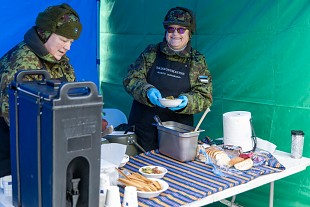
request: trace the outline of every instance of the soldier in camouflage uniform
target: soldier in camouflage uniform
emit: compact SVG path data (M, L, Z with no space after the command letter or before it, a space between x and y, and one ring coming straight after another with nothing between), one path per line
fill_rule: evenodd
M0 60L0 135L0 177L10 174L9 128L9 123L8 86L13 79L16 72L20 70L45 69L50 73L52 79L56 79L62 82L70 82L75 81L76 77L72 66L69 62L69 58L65 55L70 48L73 41L79 38L82 27L79 16L74 9L67 4L62 4L60 5L48 7L45 11L38 14L36 21L36 25L26 32L24 36L24 41L21 42L5 54ZM25 78L28 80L33 80L39 78L35 76Z
M208 69L204 55L198 52L196 49L192 48L190 40L195 30L195 21L193 13L188 9L180 7L176 7L169 10L165 16L163 24L166 31L164 40L157 44L151 44L143 51L134 63L130 65L127 75L123 81L124 88L134 99L129 118L129 125L135 125L135 130L138 142L146 151L153 150L158 148L158 136L156 127L151 124L154 123L154 115L158 115L162 121L173 121L188 125L193 126L193 114L202 112L212 105L212 81L210 73ZM158 99L172 96L183 100L179 106L166 108L162 106Z

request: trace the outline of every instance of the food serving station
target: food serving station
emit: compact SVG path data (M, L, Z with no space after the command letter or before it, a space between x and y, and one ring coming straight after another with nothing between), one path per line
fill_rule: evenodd
M237 111L228 122L233 124L233 128L224 122L225 132L222 145L216 145L209 139L198 140L200 132L205 130L170 121L162 122L157 117L154 126L158 128L159 144L159 149L137 154L136 149L125 150L130 156L124 154L125 161L111 168L108 174L103 174L101 161L105 159L100 152L100 144L106 145L118 143L128 148L128 137L122 135L121 139L110 138L111 143L101 143L101 125L102 97L98 95L95 86L89 82L62 84L49 80L49 75L43 71L23 72L16 74L15 80L10 87L10 105L15 106L10 113L11 120L16 126L11 137L13 162L12 171L13 190L12 199L14 206L65 206L69 207L84 206L110 206L106 203L111 201L112 186L115 195L113 207L127 206L132 207L163 206L202 206L249 190L267 183L271 183L270 200L270 207L273 207L273 181L304 170L310 163L309 158L294 159L287 153L276 151L273 145L262 145L255 135L251 122L250 113ZM126 186L133 186L136 191L136 202L131 206L125 199ZM28 75L43 75L42 81L36 82L24 82L23 78ZM246 142L246 149L253 149L246 152L242 151L242 144ZM225 139L228 144L233 143L240 146L225 145ZM31 121L31 126L23 123ZM207 109L199 124L208 112Z

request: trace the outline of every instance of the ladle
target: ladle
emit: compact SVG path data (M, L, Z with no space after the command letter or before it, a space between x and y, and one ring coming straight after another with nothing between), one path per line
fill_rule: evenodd
M196 132L199 128L203 120L207 114L210 110L211 109L207 108L202 116L199 121L194 131Z

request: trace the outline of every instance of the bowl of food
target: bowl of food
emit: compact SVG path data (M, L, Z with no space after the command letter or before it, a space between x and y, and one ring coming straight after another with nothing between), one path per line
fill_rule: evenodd
M126 154L125 154L122 160L120 165L118 166L121 167L122 167L126 165L126 164L129 160L129 156Z
M168 171L166 168L159 166L144 166L139 169L139 171L144 177L149 178L156 178L158 179L163 178Z
M169 184L167 182L160 179L152 178L147 178L150 180L153 182L154 182L154 187L155 185L157 190L150 188L152 189L147 189L142 191L138 190L137 192L137 196L143 198L151 198L159 196L162 192L166 191L169 187Z
M175 98L171 96L172 97L160 98L159 101L161 104L162 105L166 107L176 107L181 104L182 100L182 99Z

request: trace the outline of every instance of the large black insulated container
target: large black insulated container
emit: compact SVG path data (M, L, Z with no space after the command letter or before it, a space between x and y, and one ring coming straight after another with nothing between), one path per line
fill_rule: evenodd
M45 207L98 206L99 204L101 126L102 97L98 93L96 85L91 82L83 82L61 83L52 81L49 74L43 70L31 70L18 72L9 88L10 120L13 193L13 206L41 206ZM26 77L35 75L43 78L39 81L25 81Z

